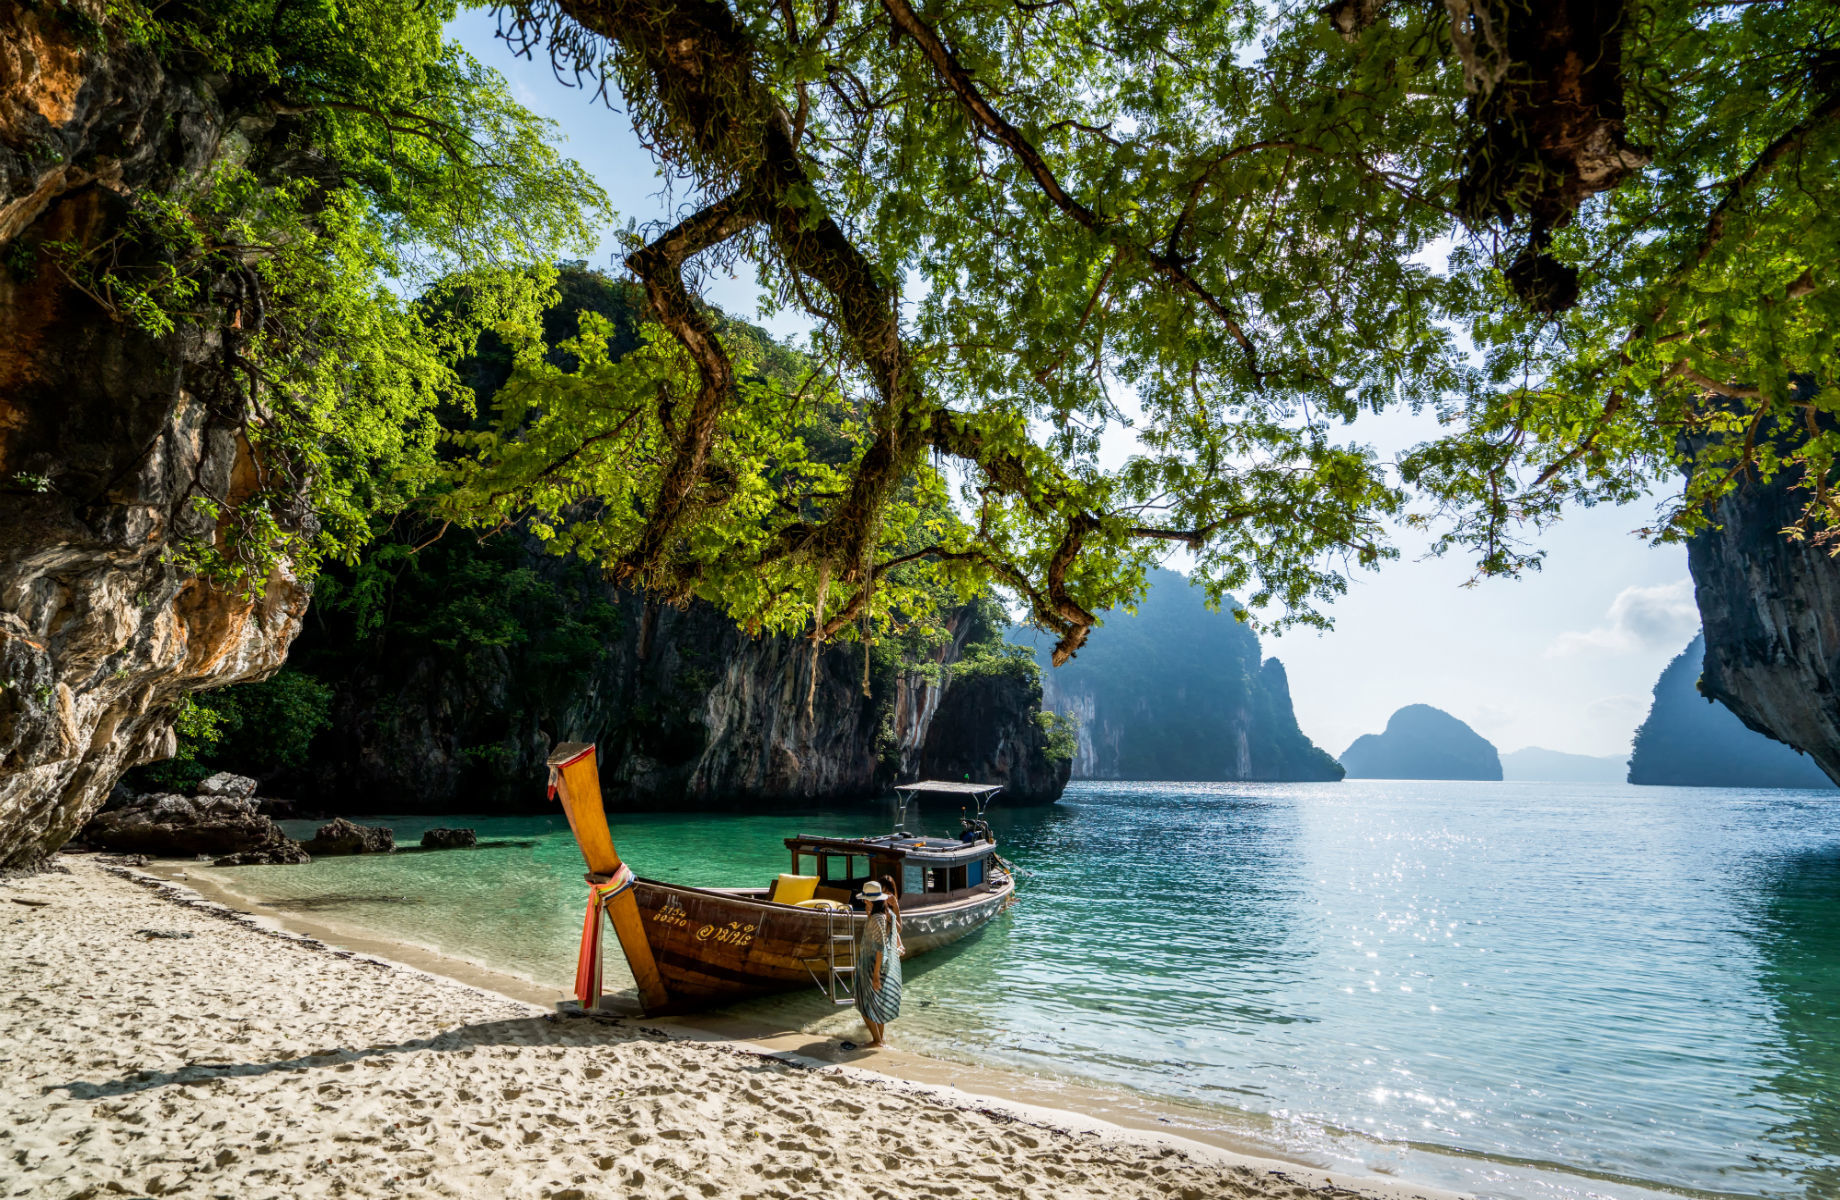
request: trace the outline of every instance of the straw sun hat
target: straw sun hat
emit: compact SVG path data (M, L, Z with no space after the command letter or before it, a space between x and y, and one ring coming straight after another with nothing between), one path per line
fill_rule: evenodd
M865 902L881 900L886 901L891 897L885 892L880 883L876 881L869 881L863 885L863 890L856 898Z

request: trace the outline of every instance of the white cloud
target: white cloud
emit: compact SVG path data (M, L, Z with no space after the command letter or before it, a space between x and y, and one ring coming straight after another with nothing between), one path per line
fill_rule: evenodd
M1689 640L1700 624L1690 579L1683 579L1670 584L1643 587L1633 586L1623 589L1609 606L1603 623L1589 630L1562 632L1547 648L1544 655L1549 658L1626 653L1643 649L1679 646Z

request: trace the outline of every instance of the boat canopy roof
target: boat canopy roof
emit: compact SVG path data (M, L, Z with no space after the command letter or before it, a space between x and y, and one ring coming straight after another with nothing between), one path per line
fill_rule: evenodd
M1001 791L1004 785L1000 784L950 781L918 781L907 783L901 783L893 785L894 790L902 792L977 795Z
M995 843L983 839L970 843L955 839L903 834L888 834L868 838L852 839L806 836L786 839L786 845L796 852L884 856L921 866L956 866L987 857L995 851Z

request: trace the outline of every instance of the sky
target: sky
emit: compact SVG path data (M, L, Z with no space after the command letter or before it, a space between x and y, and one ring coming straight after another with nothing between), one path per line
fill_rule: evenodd
M1328 611L1336 627L1326 634L1303 629L1264 638L1265 653L1285 662L1300 726L1316 743L1337 756L1360 734L1382 730L1390 713L1409 703L1431 704L1469 723L1504 752L1530 746L1591 755L1625 755L1660 671L1699 628L1683 547L1650 548L1631 531L1653 518L1652 504L1578 511L1539 539L1547 554L1543 570L1518 580L1487 580L1466 588L1472 572L1460 556L1426 560L1410 534L1397 537L1403 557L1352 580L1349 592ZM560 125L566 153L578 160L606 189L623 225L629 217L643 225L684 215L684 197L672 195L623 114L556 80L547 63L519 60L495 36L494 18L475 10L461 15L449 29L477 58L505 73L518 100ZM802 333L805 324L792 313L764 319L756 311L759 289L751 276L708 279L705 298L788 339ZM1352 434L1389 456L1422 436L1423 426L1407 418L1358 424ZM617 272L611 228L590 264Z

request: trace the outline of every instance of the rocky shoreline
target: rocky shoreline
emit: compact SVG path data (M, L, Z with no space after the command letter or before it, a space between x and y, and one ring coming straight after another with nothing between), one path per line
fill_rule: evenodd
M309 863L312 857L391 853L395 850L393 830L335 818L320 826L313 838L303 843L288 836L276 823L276 817L301 817L291 801L257 798L255 779L221 772L202 781L192 795L173 793L137 794L118 785L103 808L82 829L72 846L129 855L209 859L215 867ZM466 848L477 843L472 829L431 829L421 842L424 849Z

